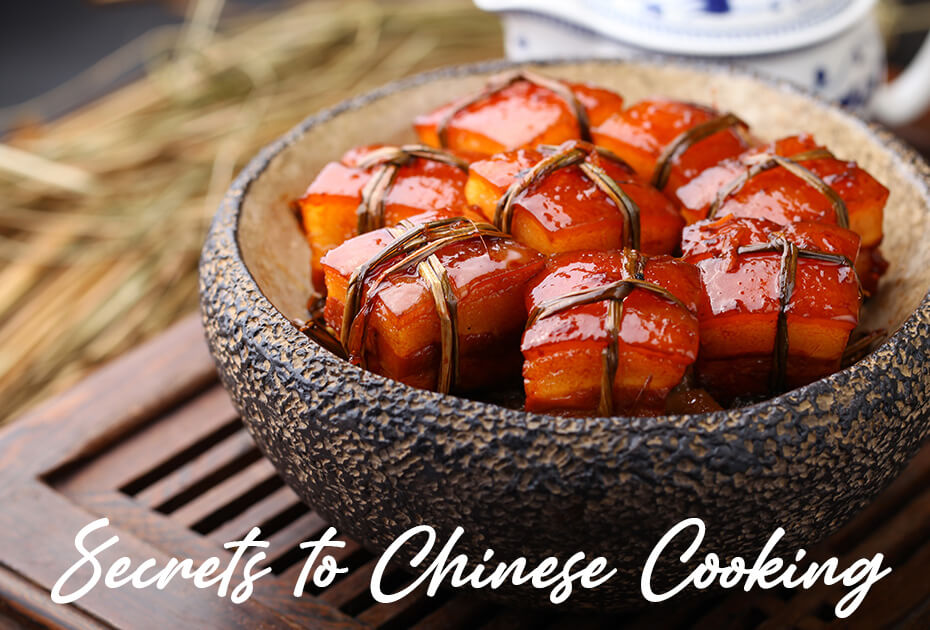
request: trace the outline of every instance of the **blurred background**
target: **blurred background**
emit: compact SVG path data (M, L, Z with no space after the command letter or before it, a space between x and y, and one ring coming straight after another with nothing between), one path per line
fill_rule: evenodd
M75 381L90 368L157 333L197 308L196 264L205 231L222 194L237 171L262 146L316 110L390 80L438 66L504 56L500 20L464 0L411 1L311 0L43 0L0 3L0 340L0 423ZM878 13L892 75L915 55L930 24L930 0L881 1ZM894 131L930 156L930 113Z

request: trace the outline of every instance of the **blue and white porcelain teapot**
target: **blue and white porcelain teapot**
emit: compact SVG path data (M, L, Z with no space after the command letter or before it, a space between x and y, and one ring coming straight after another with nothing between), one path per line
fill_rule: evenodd
M520 61L558 57L628 57L645 51L703 58L725 59L800 84L829 99L870 114L889 124L900 124L916 117L930 105L930 36L910 66L896 81L885 85L885 63L883 43L873 11L875 0L474 0L480 8L504 14L507 57Z

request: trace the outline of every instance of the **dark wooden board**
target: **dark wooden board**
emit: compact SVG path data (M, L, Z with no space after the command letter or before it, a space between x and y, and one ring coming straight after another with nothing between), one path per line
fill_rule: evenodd
M316 538L329 525L285 487L251 441L216 378L198 320L191 317L0 432L0 630L43 627L100 629L105 628L416 628L420 630L467 628L617 628L636 629L677 628L930 628L930 445L922 451L899 479L851 523L810 553L852 559L882 551L895 571L876 586L852 619L836 620L831 611L844 590L820 585L808 591L758 591L650 606L639 612L614 617L509 609L463 593L445 592L432 599L421 592L392 605L377 604L367 592L375 557L351 539L338 557L351 571L329 587L294 599L291 592L304 558L298 543ZM257 582L254 596L241 606L179 580L163 591L96 588L74 605L54 605L48 594L56 579L77 559L72 540L79 528L105 515L120 537L119 545L102 554L103 561L127 554L137 562L149 558L224 556L223 542L239 538L257 524L271 545L267 562L274 574Z

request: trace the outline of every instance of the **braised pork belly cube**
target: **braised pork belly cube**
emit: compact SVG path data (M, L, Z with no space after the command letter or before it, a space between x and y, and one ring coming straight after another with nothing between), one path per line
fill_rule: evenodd
M684 228L682 245L683 259L700 268L704 293L698 313L700 324L700 354L696 368L699 380L717 399L729 404L737 398L764 397L812 382L838 370L851 331L858 323L861 295L853 264L859 248L859 235L835 225L801 222L781 226L768 220L730 217L702 221Z
M516 240L546 254L583 250L611 250L630 246L651 255L676 251L684 223L675 207L666 197L629 169L627 165L587 143L569 141L558 147L544 147L545 152L535 149L522 149L499 154L471 164L465 192L468 203L480 208L486 218L513 235ZM611 182L597 181L605 175L635 206L638 220L630 215L623 199L609 193ZM560 167L557 163L560 156L567 156ZM584 172L590 166L600 172Z
M472 160L498 153L539 144L559 144L570 139L589 139L589 126L598 124L623 106L623 98L612 91L582 83L568 83L525 71L492 77L483 91L464 97L416 119L414 125L421 142L430 146L446 148Z
M552 256L541 273L527 286L527 307L530 317L522 344L524 359L523 375L527 410L572 415L654 415L664 413L667 394L681 382L687 368L696 360L699 345L696 313L701 294L699 274L694 266L668 256L647 257L632 250L620 252L574 252Z
M313 284L319 291L323 286L323 272L320 261L327 252L353 236L382 226L391 227L404 220L419 223L462 215L476 218L480 216L465 208L464 186L467 179L467 164L455 156L416 145L393 147L374 145L352 149L340 161L327 164L310 185L303 197L297 202L301 223L311 248L311 269Z
M523 300L525 284L543 267L542 256L486 225L478 225L466 220L446 220L415 227L382 228L350 239L326 254L322 261L327 291L324 315L326 323L337 333L350 360L382 375L416 387L441 391L467 391L519 379L521 361L519 341L527 317Z
M640 102L611 116L601 123L592 126L592 142L607 148L631 165L638 174L649 179L652 184L665 192L674 191L710 167L741 154L751 146L743 122L731 114L722 114L710 108L690 103L659 99L653 99Z
M883 238L883 211L889 195L889 190L854 162L838 159L807 134L784 138L708 169L676 191L685 220L690 223L707 217L734 216L763 218L782 224L798 221L837 223L847 226L861 237L861 251L855 262L864 288L871 294L877 289L878 280L888 266L877 249ZM783 156L810 173L796 172L765 158L772 155ZM842 201L844 208L837 212L836 198Z
M883 210L889 195L889 190L854 162L836 158L810 135L804 134L781 139L709 168L676 191L684 218L690 223L706 218L713 204L715 217L728 215L763 218L782 224L798 221L838 223L831 198L818 188L782 166L775 164L748 177L747 173L753 165L759 167L768 155L776 155L788 158L814 175L837 194L846 207L849 228L860 236L863 248L873 248L882 241ZM721 192L725 195L714 205ZM727 189L732 184L736 184L732 190Z

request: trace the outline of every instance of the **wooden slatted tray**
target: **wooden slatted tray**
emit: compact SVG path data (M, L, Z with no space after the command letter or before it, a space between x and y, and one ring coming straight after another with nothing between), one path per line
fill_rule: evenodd
M835 620L832 608L845 590L820 586L808 591L758 591L652 606L639 613L619 617L587 616L509 609L452 591L430 598L421 593L391 605L377 604L367 590L376 557L351 539L337 557L352 570L326 589L295 599L290 592L306 557L298 543L318 538L328 524L282 483L245 431L224 390L218 385L198 320L190 318L9 427L0 436L0 629L27 627L120 628L415 628L422 629L487 628L756 628L930 628L930 446L924 449L900 478L852 523L812 553L851 559L883 552L895 571L876 586L852 619ZM238 539L256 524L270 543L268 563L274 574L257 582L255 596L240 606L177 579L165 591L96 588L74 605L53 605L47 592L77 557L72 538L79 529L100 516L108 517L122 541L101 556L104 563L128 554L136 564L146 558L192 557L196 560L228 553L221 544ZM399 585L411 578L397 571L389 579Z

